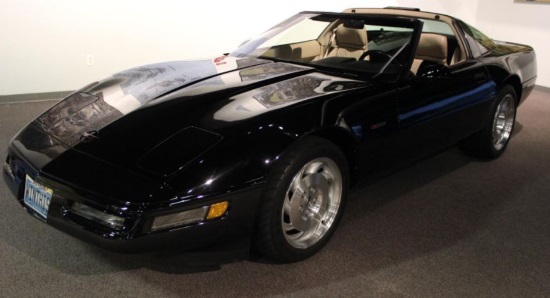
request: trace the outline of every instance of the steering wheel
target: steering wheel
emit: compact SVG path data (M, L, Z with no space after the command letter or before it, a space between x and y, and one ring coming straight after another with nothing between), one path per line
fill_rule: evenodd
M379 50L369 50L365 52L360 56L359 61L363 60L366 56L372 56L370 57L378 56L382 56L388 59L388 60L392 58L393 57L389 54L383 51Z

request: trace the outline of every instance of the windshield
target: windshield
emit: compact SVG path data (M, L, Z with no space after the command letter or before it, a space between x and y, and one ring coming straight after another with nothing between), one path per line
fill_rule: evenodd
M412 19L397 17L387 17L353 14L307 13L300 13L275 26L258 37L245 43L230 55L236 57L250 57L292 62L309 65L316 67L344 71L373 77L383 75L388 78L397 77L401 71L412 59L411 51L414 29L419 22Z

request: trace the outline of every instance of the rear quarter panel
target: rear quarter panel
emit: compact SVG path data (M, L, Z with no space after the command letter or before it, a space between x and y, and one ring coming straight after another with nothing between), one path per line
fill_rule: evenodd
M537 70L536 55L533 48L525 45L501 42L498 42L498 46L493 50L488 53L481 58L485 64L490 75L497 85L497 89L509 84L515 87L518 98L518 104L523 103L535 86L537 75Z

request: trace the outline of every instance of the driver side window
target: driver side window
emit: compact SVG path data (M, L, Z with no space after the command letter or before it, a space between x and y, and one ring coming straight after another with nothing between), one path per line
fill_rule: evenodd
M440 64L450 66L464 60L458 41L451 28L447 23L441 21L429 20L422 20L424 24L423 29L415 54L414 60L411 68L411 72L416 75L424 68L431 65Z
M410 42L413 31L413 29L409 28L385 26L378 26L370 25L366 27L368 39L367 50L373 52L379 52L389 56L393 56L399 52L402 46ZM407 58L406 55L395 57L397 63L403 64Z

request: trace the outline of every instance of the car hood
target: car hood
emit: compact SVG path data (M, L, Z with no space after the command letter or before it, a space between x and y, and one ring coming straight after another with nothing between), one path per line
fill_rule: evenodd
M128 169L140 169L165 177L172 174L198 155L220 142L234 126L263 114L314 98L344 92L348 90L365 87L367 83L322 74L309 67L249 58L241 59L223 56L212 60L175 62L144 66L122 72L76 92L37 118L32 124L52 137L47 143L58 143L57 149L48 151L52 160L66 150L71 149L106 162ZM180 155L170 170L158 171L153 157L167 150L167 146L180 148L186 152Z
M269 62L255 59L238 60L234 59L228 59L224 56L213 60L189 61L181 61L162 63L143 66L127 70L116 74L102 81L93 83L72 94L36 119L34 123L67 145L72 147L77 144L91 132L98 131L126 115L141 108L156 99L166 94L206 79L216 77L222 74L249 67Z

